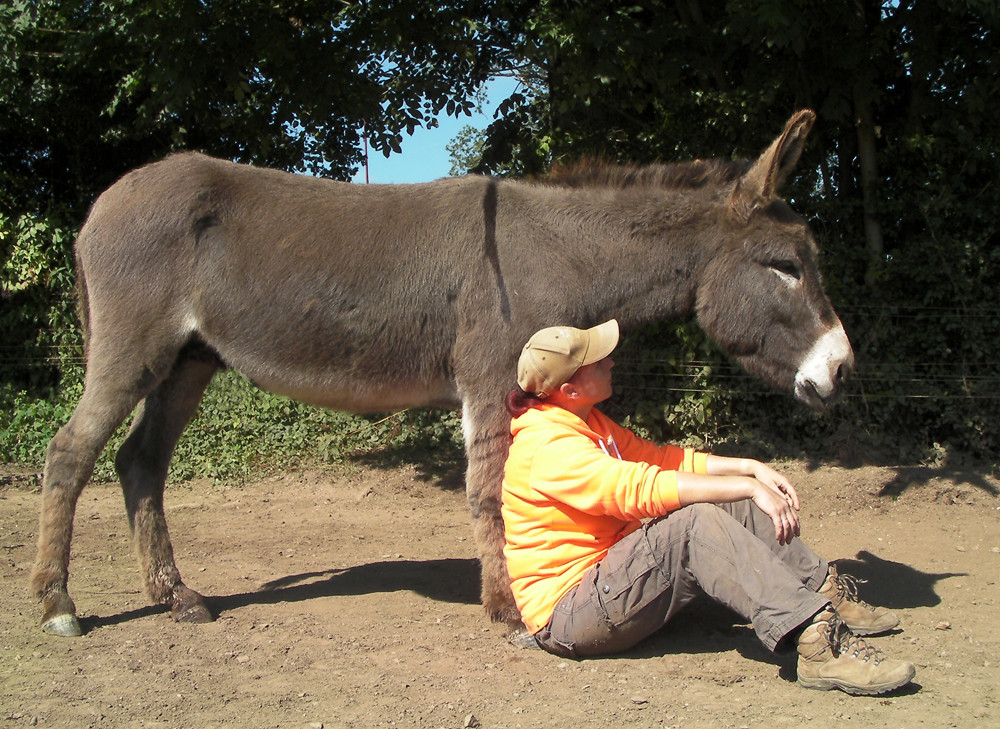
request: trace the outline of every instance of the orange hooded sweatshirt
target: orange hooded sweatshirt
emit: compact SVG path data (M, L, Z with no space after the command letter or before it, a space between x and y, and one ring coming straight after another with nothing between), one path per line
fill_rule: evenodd
M602 559L612 545L639 527L643 518L662 516L679 508L676 471L706 473L706 454L670 445L660 446L638 437L594 408L586 421L558 406L546 405L532 408L512 421L513 440L505 469L501 506L506 532L505 554L514 596L528 631L536 633L547 624L558 601L580 582L585 571Z

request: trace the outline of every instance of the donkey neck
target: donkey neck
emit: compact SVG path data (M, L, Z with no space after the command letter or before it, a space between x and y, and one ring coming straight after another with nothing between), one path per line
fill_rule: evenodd
M705 190L637 189L613 190L576 190L563 190L564 206L554 220L561 233L555 240L563 256L574 261L574 269L593 278L586 288L590 299L587 304L588 313L596 320L614 315L626 327L658 320L688 316L694 312L699 278L705 262L717 254L725 237L724 229L728 220L725 207L726 196Z

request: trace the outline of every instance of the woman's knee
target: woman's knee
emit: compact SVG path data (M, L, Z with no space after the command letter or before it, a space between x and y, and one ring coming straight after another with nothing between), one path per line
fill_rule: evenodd
M687 552L693 542L713 542L721 539L731 541L730 535L734 528L741 528L730 515L713 503L697 503L689 505L662 518L652 521L645 527L652 550L662 560L669 554L676 552L678 557Z
M708 503L696 503L683 508L681 511L686 513L686 520L692 527L697 525L699 529L710 527L717 528L722 528L725 524L727 520L732 522L732 517L716 504Z

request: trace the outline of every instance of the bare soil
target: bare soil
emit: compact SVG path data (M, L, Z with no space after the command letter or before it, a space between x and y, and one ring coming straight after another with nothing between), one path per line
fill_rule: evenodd
M914 467L845 467L797 462L784 464L803 500L804 539L843 570L869 580L861 596L899 611L903 630L870 640L889 654L917 664L916 683L892 694L868 698L805 690L795 684L795 654L771 655L759 645L748 625L724 609L705 604L688 610L657 635L622 656L574 662L507 644L502 626L489 623L478 603L478 566L458 470L429 473L416 466L291 472L235 487L201 480L168 487L167 506L176 558L188 584L208 596L219 620L209 625L176 625L163 608L149 605L141 590L120 492L115 484L89 485L78 505L70 587L87 631L80 639L51 638L37 628L38 610L27 591L40 497L35 476L6 472L0 485L0 729L27 727L199 727L443 727L448 728L647 727L1000 727L1000 632L997 619L1000 573L1000 483L989 474Z

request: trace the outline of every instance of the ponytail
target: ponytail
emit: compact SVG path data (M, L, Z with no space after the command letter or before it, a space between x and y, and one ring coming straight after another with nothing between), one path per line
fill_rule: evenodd
M508 412L514 418L518 417L533 407L537 407L545 401L535 394L526 392L519 386L515 386L515 388L508 393L505 399L505 405Z

